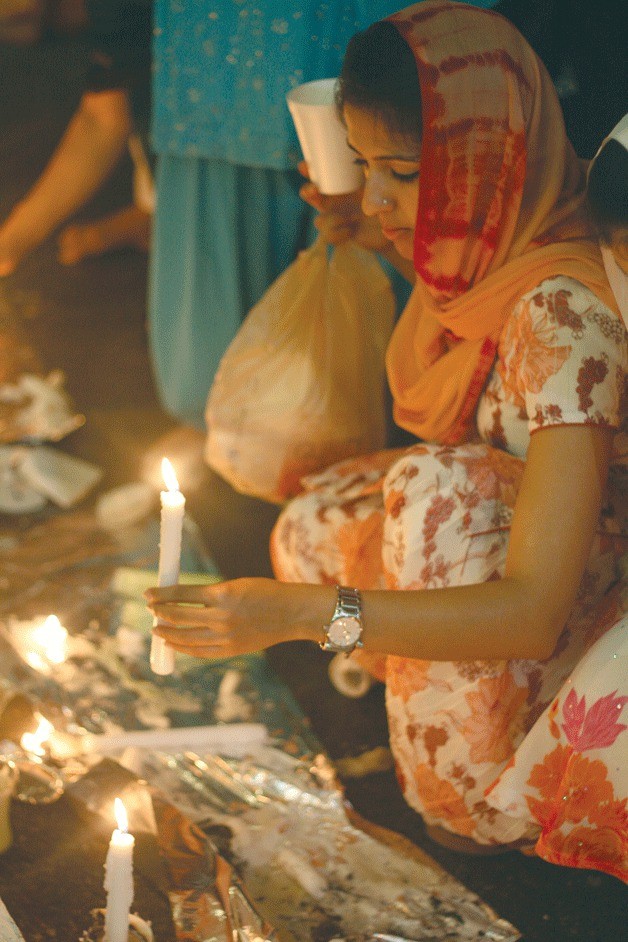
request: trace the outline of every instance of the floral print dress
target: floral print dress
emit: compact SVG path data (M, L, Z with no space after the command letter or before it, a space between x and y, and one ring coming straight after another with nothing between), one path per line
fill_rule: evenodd
M479 402L476 415L477 441L452 447L419 443L405 450L387 451L346 461L304 480L305 492L286 507L276 525L271 546L276 574L280 580L410 590L472 584L500 578L504 570L511 521L530 435L551 425L591 424L620 429L628 349L625 326L582 283L561 276L546 280L519 300L502 330L495 363ZM385 682L391 746L405 799L426 821L485 845L537 839L548 820L539 798L524 772L515 783L518 756L526 748L532 783L540 779L529 763L543 763L547 743L535 725L556 702L563 686L585 653L622 615L618 568L626 534L626 467L617 453L610 476L607 500L576 602L552 656L544 661L435 662L390 656L369 658L370 669ZM581 856L587 866L626 874L625 819L626 770L614 763L612 785L600 770L593 799L605 800L616 831L622 820L624 849L610 863L596 850ZM625 729L618 719L627 697L611 689L616 739ZM565 862L565 854L554 855L547 833L540 851L547 859ZM508 793L497 785L507 766L511 784ZM589 831L601 826L599 815Z

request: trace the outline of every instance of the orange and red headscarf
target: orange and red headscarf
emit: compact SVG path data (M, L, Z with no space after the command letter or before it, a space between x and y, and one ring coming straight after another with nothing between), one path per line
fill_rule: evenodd
M584 214L585 163L579 160L566 136L560 103L549 75L535 53L510 22L499 15L450 0L426 0L389 17L415 55L421 92L423 125L420 182L414 253L417 284L394 332L387 353L387 371L393 396L396 423L423 439L451 444L467 439L481 391L493 364L502 327L520 297L545 279L557 275L571 276L590 288L610 309L617 310L593 230Z

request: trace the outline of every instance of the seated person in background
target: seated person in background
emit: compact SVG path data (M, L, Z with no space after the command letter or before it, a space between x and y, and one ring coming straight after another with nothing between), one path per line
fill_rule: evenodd
M628 327L628 113L619 122L602 144L589 169L587 188L587 198L590 212L600 237L602 255L607 275L625 323Z
M135 204L98 223L73 227L60 235L59 260L69 265L88 254L96 254L116 246L131 245L147 249L151 216L150 170L133 120L138 113L148 119L148 99L135 109L132 105L133 93L141 94L143 82L148 90L150 66L151 0L90 0L87 4L90 61L85 90L78 108L48 164L34 186L16 206L0 228L0 277L10 275L24 257L88 202L116 166L126 146L130 144L136 168Z
M306 188L305 195L321 211L319 229L382 250L403 269L412 268L416 283L386 352L396 422L417 437L413 446L345 461L303 481L305 491L282 510L270 544L276 580L244 579L213 585L151 589L146 596L161 625L156 630L177 652L220 659L295 639L323 643L326 650L352 652L360 641L373 669L385 682L391 745L404 798L422 816L433 839L467 852L494 852L535 843L543 824L527 806L517 813L491 803L491 793L535 723L595 638L620 615L618 559L627 503L612 469L628 358L628 339L607 280L595 232L585 212L585 172L565 134L560 105L549 75L522 36L502 16L444 0L425 0L356 35L347 47L338 94L350 145L365 173L365 187L351 214L339 215L336 200ZM621 871L621 780L592 782L580 821L590 814L592 836L573 865ZM595 841L600 832L615 834L617 841Z

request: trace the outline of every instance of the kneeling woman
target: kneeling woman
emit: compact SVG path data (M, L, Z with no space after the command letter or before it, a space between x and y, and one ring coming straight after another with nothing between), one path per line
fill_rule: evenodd
M397 423L418 438L410 449L355 458L307 479L304 493L284 509L272 537L276 580L244 579L213 586L150 590L148 603L167 625L157 629L176 650L209 658L230 656L294 639L327 640L328 649L351 648L357 640L386 683L391 745L404 795L437 835L453 835L468 849L528 842L539 834L539 823L491 805L491 791L533 725L592 641L619 612L615 600L619 498L610 471L627 359L627 337L604 273L597 242L583 214L584 170L566 138L558 99L546 71L520 34L502 17L461 4L427 0L354 37L347 51L339 92L349 142L365 172L361 217L334 214L334 202L318 200L331 239L349 235L374 248L393 244L389 255L416 272L415 288L391 340L386 362ZM333 622L344 609L348 622Z

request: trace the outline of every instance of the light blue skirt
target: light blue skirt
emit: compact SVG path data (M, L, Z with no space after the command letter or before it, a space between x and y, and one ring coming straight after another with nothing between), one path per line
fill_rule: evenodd
M220 360L248 311L312 236L312 211L297 195L303 180L296 172L244 167L220 160L160 156L156 168L157 205L154 222L149 289L149 342L157 390L163 407L176 419L203 429L206 400Z

